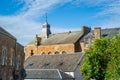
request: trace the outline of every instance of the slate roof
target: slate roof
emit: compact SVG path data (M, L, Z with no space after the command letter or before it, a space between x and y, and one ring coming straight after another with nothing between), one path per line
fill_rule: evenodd
M65 72L74 72L74 71L81 62L82 59L84 55L84 53L80 52L78 53L65 54L61 54L49 55L34 55L30 57L25 61L24 66L25 69L57 69L61 70Z
M44 45L48 45L61 44L74 43L83 35L82 31L71 31L67 32L54 34L50 34L48 38L46 39L42 38L41 41L41 43L39 44ZM34 39L29 43L27 44L29 45L33 45L35 43L35 39Z
M73 79L73 77L57 69L26 69L26 75L25 79L47 79L56 80L60 80L63 79L61 80L66 79Z
M108 29L101 29L101 34L103 37L106 36L111 37L109 36L114 36L115 35L120 34L120 28L110 28Z
M107 29L101 29L101 36L103 37L107 37L105 36L109 37L114 36L118 34L120 34L120 28L109 28ZM85 38L91 37L94 38L94 30L91 30L86 36L85 34ZM84 37L80 40L83 41L84 41Z
M14 39L17 39L7 31L0 26L0 33L1 33L10 37Z

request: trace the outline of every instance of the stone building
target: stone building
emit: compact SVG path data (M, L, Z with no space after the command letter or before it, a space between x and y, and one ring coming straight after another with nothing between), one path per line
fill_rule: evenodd
M106 29L102 29L98 27L94 28L94 30L91 30L91 28L84 26L83 26L81 30L77 31L72 31L60 33L52 34L50 28L50 23L49 25L47 21L43 24L41 33L35 37L32 41L28 43L29 44L25 46L25 59L26 59L31 56L33 55L40 54L63 54L67 53L70 54L68 53L84 52L94 41L94 39L107 36L112 36L118 34L120 34L120 28L114 28Z
M16 38L7 31L1 27L0 28L0 80L13 80L17 79L18 80L22 80L22 74L23 76L22 72L24 72L23 66L24 58L25 54L24 56L24 47L20 44L18 43Z
M93 43L95 39L103 37L111 37L116 35L120 35L120 28L113 28L101 29L100 27L96 27L96 28L93 29L95 30L92 30L82 38L80 42L81 46L81 48L83 52L89 48L89 45L90 47Z
M70 53L81 52L82 50L80 45L80 41L84 35L85 35L89 33L91 29L87 27L84 26L82 30L78 31L71 31L62 33L52 34L50 30L50 26L47 21L43 24L41 33L40 35L36 35L35 39L34 39L29 43L27 43L29 44L25 46L25 59L26 59L30 56L34 55L35 54L61 54Z

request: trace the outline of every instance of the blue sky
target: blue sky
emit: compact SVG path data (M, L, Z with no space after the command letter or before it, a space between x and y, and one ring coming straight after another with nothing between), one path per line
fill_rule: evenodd
M45 15L47 12L48 20L49 24L51 25L51 29L52 33L56 33L63 32L71 30L81 30L82 26L86 25L92 28L96 27L109 28L120 27L120 0L0 0L0 25L14 35L21 44L25 45L34 38L36 34L40 34L42 27L42 25L45 21Z

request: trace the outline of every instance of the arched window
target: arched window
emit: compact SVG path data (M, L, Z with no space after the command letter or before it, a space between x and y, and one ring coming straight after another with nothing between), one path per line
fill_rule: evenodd
M53 54L50 52L48 52L48 54Z
M13 63L13 53L11 53L11 55L9 59L10 59L10 64L12 67Z
M9 65L13 66L14 64L14 59L13 61L14 57L14 49L12 47L10 53L11 54L9 59L10 61Z
M58 50L57 52L56 50L55 54L59 54Z
M20 59L20 55L18 55L17 58L17 65L16 70L20 70L19 69L21 65L20 66L21 62Z
M66 52L64 51L62 51L62 54L66 54Z
M33 50L31 50L31 56L34 55Z
M46 54L44 53L46 52L42 52L42 55Z
M7 51L6 47L3 47L2 52L2 65L5 65L6 63Z

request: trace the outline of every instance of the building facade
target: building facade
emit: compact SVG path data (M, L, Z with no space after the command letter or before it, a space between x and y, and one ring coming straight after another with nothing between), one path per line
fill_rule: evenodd
M41 33L39 35L35 35L37 36L30 42L25 46L25 59L26 59L31 56L33 55L50 54L63 54L68 53L83 52L89 48L89 46L91 46L94 41L94 39L100 38L102 35L102 37L109 36L113 36L119 34L120 34L120 28L114 28L106 29L102 29L99 27L94 28L94 30L91 29L91 28L84 26L83 26L81 30L77 31L72 31L60 33L52 34L50 28L50 23L49 25L47 21L43 24Z
M39 54L37 55L44 54L62 54L69 53L67 54L71 53L80 52L82 51L80 44L80 41L84 35L88 34L89 33L91 29L87 27L84 26L82 29L83 30L77 31L71 31L62 33L52 34L50 30L50 24L49 26L48 22L45 22L42 27L42 29L41 34L37 35L36 36L32 41L28 43L29 44L25 46L25 59L26 59L31 56L34 55Z
M98 39L102 37L111 37L116 35L120 35L120 28L113 28L101 29L100 27L96 27L96 28L93 29L95 30L92 30L82 38L80 42L81 48L83 52L89 48L93 43L95 39Z
M24 55L25 57L24 52L24 48L21 44L17 43L17 41L15 37L11 35L11 34L1 27L0 28L0 80L13 80L17 79L18 80L22 80L22 76L20 75L23 73L21 73L23 69Z

